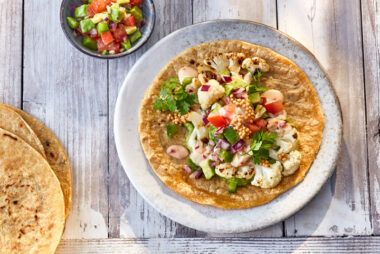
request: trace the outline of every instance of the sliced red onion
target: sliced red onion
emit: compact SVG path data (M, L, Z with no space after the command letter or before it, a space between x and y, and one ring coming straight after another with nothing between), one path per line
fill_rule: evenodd
M215 167L216 166L216 162L212 162L210 165L210 167ZM216 157L216 154L215 155Z
M246 88L237 88L239 89L235 89L232 93L236 98L241 99L247 99L248 97L247 93L245 89Z
M195 150L199 149L200 146L199 145L195 147Z
M110 20L108 19L110 18L106 17L105 16L104 21L108 22Z
M139 28L142 28L146 23L146 21L144 19L140 21L138 25Z
M214 135L214 137L218 137L219 135L223 133L224 129L224 127L221 127L217 129Z
M241 139L242 140L240 140L232 146L232 152L235 153L241 149L243 146L244 148L245 142L245 141Z
M109 28L112 32L113 31L116 29L117 25L117 23L111 22L109 24Z
M209 123L208 119L208 115L206 114L207 115L203 115L203 118L202 116L204 126L205 126Z
M215 73L213 73L212 76L213 79L218 80L218 75Z
M191 173L192 171L192 170L189 165L185 164L184 163L183 168L186 173Z
M201 87L201 91L203 91L207 92L209 90L210 86L211 85L202 85Z
M280 122L278 126L281 128L284 128L286 126L286 122L284 121L282 122Z
M198 171L194 171L192 174L191 173L189 177L192 179L200 179L203 174L203 171L201 170L196 170Z
M221 79L224 83L228 83L232 81L232 80L231 76L225 75L221 75Z
M221 147L219 148L226 150L230 147L230 143L225 139L218 139L217 147Z

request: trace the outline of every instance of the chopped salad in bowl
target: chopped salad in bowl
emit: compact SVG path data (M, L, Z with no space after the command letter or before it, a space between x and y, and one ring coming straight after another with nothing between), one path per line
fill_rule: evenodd
M298 133L296 128L288 118L283 104L285 96L278 90L265 88L262 84L263 73L268 72L270 67L261 57L247 57L241 53L221 53L208 59L204 59L204 64L194 67L184 66L179 69L177 77L170 78L161 85L159 97L155 99L153 109L168 113L167 137L173 137L182 125L186 130L186 147L178 144L170 145L165 152L175 159L186 160L183 169L189 178L196 179L203 177L208 180L217 176L227 182L230 193L235 193L238 187L250 184L262 188L273 188L278 185L284 176L292 175L300 166L301 154L298 150Z
M145 21L141 7L143 0L87 0L81 5L73 7L71 15L66 17L66 21L68 25L72 30L74 35L81 38L82 45L88 49L106 55L113 55L130 50L135 43L142 37L141 28L145 25Z

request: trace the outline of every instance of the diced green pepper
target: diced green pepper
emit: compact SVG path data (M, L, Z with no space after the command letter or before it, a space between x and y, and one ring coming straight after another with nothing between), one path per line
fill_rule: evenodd
M170 122L167 126L167 136L170 137L174 136L178 131L178 129L176 125L177 124L171 123Z
M228 187L229 189L229 193L235 193L238 185L236 181L229 181Z
M234 159L233 158L234 155L230 153L226 150L222 150L219 152L219 156L225 161L223 162L230 162Z
M215 174L215 173L214 169L210 166L210 161L211 160L207 159L205 160L200 163L200 167L202 168L203 174L204 174L206 179L208 180L212 178Z
M95 40L88 36L82 38L82 44L86 47L92 50L97 50L97 44L96 40Z
M95 29L95 25L91 19L84 19L86 20L81 20L80 23L81 30L84 34L85 33L93 29L94 27Z
M79 27L79 22L75 19L71 17L68 17L66 18L69 26L73 29L75 29Z
M137 6L133 6L135 7L131 8L129 12L134 16L137 23L141 21L143 19L143 15L142 10Z
M130 40L132 44L136 42L141 36L141 33L139 29L137 28L136 32L135 32L129 36L129 40Z
M123 14L120 10L119 7L113 6L110 9L111 13L110 11L110 19L116 23L118 23L122 20Z
M103 22L99 23L97 25L97 30L99 35L100 35L105 32L109 31L109 28L107 23Z
M193 77L185 77L182 82L182 84L184 87L191 83L193 79Z
M137 31L137 27L135 26L126 26L125 28L127 35L130 35Z
M87 16L87 7L88 5L86 4L84 4L80 6L75 9L74 16L76 18L82 18Z
M193 162L190 158L188 158L187 163L189 165L191 169L195 171L196 170L200 167L199 166Z
M232 144L235 144L239 139L239 137L236 132L232 127L227 127L229 128L224 129L223 134L226 139Z
M121 46L126 50L129 50L132 46L129 40L125 41L127 42L121 42Z
M251 104L255 104L260 102L261 99L260 94L259 92L254 92L256 93L249 94L248 99Z
M103 55L107 55L109 52L106 50L104 50L100 53Z
M229 96L233 90L240 88L244 88L248 86L248 83L247 83L240 79L234 79L232 82L228 83L225 87L225 92L226 96Z

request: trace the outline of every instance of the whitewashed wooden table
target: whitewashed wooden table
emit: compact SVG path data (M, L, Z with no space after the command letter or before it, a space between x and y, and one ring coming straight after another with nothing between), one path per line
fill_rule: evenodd
M254 0L154 0L157 13L156 27L148 43L135 54L116 60L102 60L88 57L73 48L65 38L59 24L59 0L0 0L0 101L19 107L41 119L57 134L67 149L71 160L73 173L73 205L58 253L192 253L263 252L380 253L380 197L380 142L379 138L380 118L380 0ZM344 144L336 171L318 195L303 209L285 221L260 231L230 235L211 234L194 230L176 223L161 215L148 205L133 188L120 165L114 144L113 129L113 116L115 103L120 85L133 64L150 46L169 33L190 24L220 18L236 18L257 21L278 29L297 39L313 52L330 75L342 106L344 122Z

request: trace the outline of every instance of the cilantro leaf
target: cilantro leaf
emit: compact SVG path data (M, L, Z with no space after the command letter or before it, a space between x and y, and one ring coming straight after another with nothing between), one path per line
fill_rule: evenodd
M250 152L252 156L253 160L255 164L260 164L263 159L268 160L272 165L275 161L269 157L269 150L273 145L275 143L275 139L277 135L278 134L274 132L270 132L260 130L260 131L256 132L253 137L253 141L250 147Z
M180 84L178 78L171 78L162 83L160 91L159 96L155 101L153 107L156 110L162 110L166 111L168 110L173 113L178 111L182 115L188 113L192 105L196 103L196 94L188 94L185 90Z

